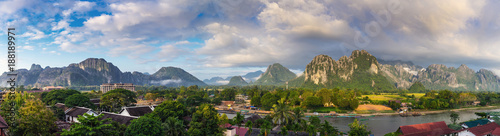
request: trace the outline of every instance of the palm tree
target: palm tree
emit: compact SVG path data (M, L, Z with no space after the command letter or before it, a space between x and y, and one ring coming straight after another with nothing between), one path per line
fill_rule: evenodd
M278 101L278 104L274 104L273 107L272 111L273 111L272 117L274 122L279 124L280 125L286 124L288 123L290 118L292 118L292 113L290 112L290 108L288 104L286 103L285 102L285 98L282 98L282 99Z
M165 134L171 136L180 136L185 135L186 132L184 124L182 120L178 120L177 118L173 117L168 117L166 121L162 124L164 128Z

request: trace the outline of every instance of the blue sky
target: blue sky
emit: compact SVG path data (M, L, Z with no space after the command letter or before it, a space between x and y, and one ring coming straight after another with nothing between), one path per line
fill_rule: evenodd
M153 73L162 67L173 66L182 68L203 80L210 77L240 75L258 70L264 70L267 66L276 62L280 63L299 74L315 55L326 54L337 60L342 56L349 56L352 50L361 49L366 50L380 59L412 61L425 67L431 64L442 64L457 67L464 63L476 70L485 68L500 74L500 37L499 1L489 0L444 0L440 1L428 0L417 1L405 0L398 1L374 0L353 1L349 0L322 1L310 0L194 0L190 1L174 0L104 0L100 1L56 0L43 1L35 0L6 0L0 2L0 30L6 32L6 27L15 27L18 50L18 68L29 68L31 64L39 64L43 66L62 67L72 63L77 63L87 58L103 58L117 66L123 71L135 71ZM1 38L0 46L6 48L6 38ZM6 65L6 59L0 59L0 65ZM6 52L0 52L0 56L6 56ZM5 33L1 33L0 37L6 37ZM0 71L7 71L4 66Z

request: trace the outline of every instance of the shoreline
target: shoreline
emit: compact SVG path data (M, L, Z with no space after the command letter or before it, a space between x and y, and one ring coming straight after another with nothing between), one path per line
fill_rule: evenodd
M462 108L456 109L438 110L432 110L416 111L414 112L418 112L424 116L428 114L436 114L453 111L459 111L478 110L483 110L500 109L500 105L496 106L494 106L478 107ZM400 114L395 112L393 113L373 113L367 114L348 113L337 113L336 116L353 116L353 114L357 117L377 116L391 116L398 115ZM305 116L331 116L330 113L318 113L318 115L316 115L313 113L304 113Z

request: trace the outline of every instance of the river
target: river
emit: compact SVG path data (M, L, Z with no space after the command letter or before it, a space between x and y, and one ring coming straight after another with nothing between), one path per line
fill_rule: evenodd
M385 134L396 131L400 126L417 124L433 122L441 121L445 121L447 124L451 124L450 117L450 112L439 113L429 114L421 116L412 117L402 117L398 115L388 116L362 117L358 118L358 120L365 118L369 119L367 120L359 122L365 124L372 133L376 136L382 136ZM335 117L333 118L323 117L319 117L323 124L324 120L328 121L333 126L343 132L348 132L349 130L348 124L352 123L355 118L339 118ZM457 111L460 117L457 122L461 122L470 120L480 117L473 113L477 112L500 111L500 109L494 109L492 110L469 110ZM228 118L231 119L237 114L227 114ZM245 118L250 116L246 115ZM303 118L307 120L309 118Z
M450 117L450 112L446 112L442 113L428 114L423 116L409 117L402 117L398 115L390 116L386 116L364 117L358 118L358 120L364 118L370 119L365 121L359 121L367 126L370 131L376 136L382 136L385 134L396 131L400 126L416 124L427 123L431 122L444 121L448 124L451 123ZM329 122L338 129L343 132L348 132L349 130L348 124L353 122L355 118L325 118L320 118L322 122L325 120ZM467 121L471 119L475 119L479 117L473 113L477 112L500 111L500 109L495 109L493 110L476 110L458 111L460 118L457 122Z

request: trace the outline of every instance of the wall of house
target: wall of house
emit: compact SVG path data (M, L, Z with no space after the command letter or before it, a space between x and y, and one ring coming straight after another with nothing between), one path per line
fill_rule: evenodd
M467 130L465 130L460 132L459 131L458 136L476 136L474 134Z

